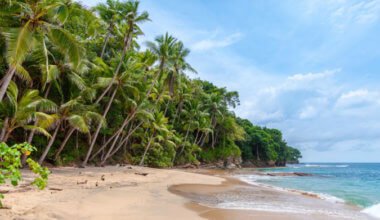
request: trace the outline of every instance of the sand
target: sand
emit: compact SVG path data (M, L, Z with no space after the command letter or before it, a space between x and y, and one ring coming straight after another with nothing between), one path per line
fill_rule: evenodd
M357 214L359 209L342 204L333 206L325 201L309 196L305 196L294 193L281 192L271 189L249 185L232 178L222 178L214 175L226 176L232 172L194 170L156 169L132 166L109 166L105 167L89 167L84 169L74 168L52 168L48 186L45 190L41 191L34 186L29 185L33 175L29 172L23 170L23 175L26 176L24 183L17 187L1 185L0 191L10 190L2 201L5 208L0 210L0 219L147 219L275 219L342 219L335 217L320 215L303 215L287 213L239 210L228 210L203 206L199 204L210 202L211 205L216 195L227 195L252 196L252 199L264 199L282 202L296 201L314 206L329 207L333 209L342 209Z
M171 193L167 190L170 185L185 183L213 184L217 185L223 182L222 178L173 170L158 169L129 166L121 167L110 167L91 167L83 169L73 168L51 168L52 173L49 177L48 187L42 191L24 184L16 188L8 187L13 191L6 193L3 202L6 209L0 209L0 219L123 219L178 219L179 215L183 219L202 219L197 213L183 206L188 200L180 196ZM30 180L30 172L24 172L26 182ZM146 176L135 174L136 173L147 173ZM3 185L0 190L7 190Z

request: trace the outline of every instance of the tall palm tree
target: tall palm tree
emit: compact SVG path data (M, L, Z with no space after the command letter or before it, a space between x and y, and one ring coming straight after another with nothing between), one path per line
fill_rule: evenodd
M165 66L167 60L172 56L174 48L174 46L177 41L177 39L167 33L165 35L161 35L156 37L154 42L148 42L146 43L150 50L154 52L158 58L159 62L160 62L158 71L155 75L151 85L147 93L148 97L149 96L154 86L154 85L157 81L158 77L162 74L163 74L163 70Z
M5 20L17 20L21 21L17 27L11 26L14 22L10 22L8 27L5 22L1 22L3 31L7 39L7 59L9 66L8 71L2 80L2 84L0 88L0 101L2 101L9 84L15 73L23 78L29 80L30 78L29 74L22 66L25 56L34 48L46 48L47 41L51 42L67 56L76 67L79 63L80 57L80 52L74 37L58 24L59 20L68 17L61 14L66 12L63 10L58 10L59 7L64 7L63 3L59 1L39 0L33 0L24 2L20 1L11 1L7 15L1 18ZM44 49L46 58L47 56L47 50Z
M98 13L100 17L104 22L104 23L109 25L108 26L106 36L103 45L100 57L102 60L105 53L105 51L106 47L112 31L113 31L115 24L121 22L122 19L123 21L123 15L121 10L123 3L122 3L117 0L107 0L106 4L102 3L98 4L95 8L95 9Z

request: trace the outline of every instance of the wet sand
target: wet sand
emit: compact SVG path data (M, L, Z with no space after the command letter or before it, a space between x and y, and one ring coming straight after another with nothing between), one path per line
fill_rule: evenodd
M228 171L221 171L193 170L197 172L212 174L222 176L226 179L222 184L216 186L204 184L183 184L171 186L168 191L183 196L191 200L191 202L187 203L186 207L197 212L202 217L209 219L261 219L265 220L274 219L284 220L297 219L334 219L353 219L357 220L362 219L375 219L361 212L361 208L343 203L336 203L320 199L314 194L295 191L281 191L274 188L252 185L248 184L237 179L228 177L230 175L235 173ZM235 207L232 209L224 209L217 206L227 201L234 203L244 201L248 202L255 201L250 207L244 207L245 210ZM291 207L295 208L285 211L281 211L278 207L285 209ZM264 212L262 204L266 204ZM246 173L241 170L236 173ZM267 211L272 209L276 211Z

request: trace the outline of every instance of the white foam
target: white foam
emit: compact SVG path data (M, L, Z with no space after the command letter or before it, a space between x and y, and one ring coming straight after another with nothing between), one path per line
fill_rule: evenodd
M367 214L373 217L380 218L380 203L375 205L374 205L363 210L362 211L362 212Z
M342 168L350 166L348 165L327 165L311 164L306 164L303 166L308 167L319 167L328 168L333 167Z
M252 175L245 175L243 176L238 176L241 180L250 184L253 185L269 188L274 189L278 191L289 192L300 194L300 195L305 194L313 195L323 200L334 203L345 203L345 200L338 198L334 196L322 193L317 193L310 191L305 191L296 189L292 189L276 186L271 185L258 182L256 181L259 180L267 180L277 178L283 178L285 177L277 176L272 176Z
M238 202L223 202L218 204L217 207L225 209L233 209L262 211L271 212L287 213L296 214L303 214L310 215L319 214L344 218L353 219L357 219L357 214L353 213L347 213L336 211L329 210L325 209L315 209L302 206L292 205L287 205L283 203L275 204L268 204L256 202L246 202L240 201Z

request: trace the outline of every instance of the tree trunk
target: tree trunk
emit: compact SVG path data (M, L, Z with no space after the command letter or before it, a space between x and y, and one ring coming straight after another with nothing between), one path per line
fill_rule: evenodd
M259 155L258 145L256 145L257 158L258 162L260 160Z
M31 144L35 133L35 130L32 130L29 135L28 138L27 143L30 144ZM50 91L52 84L53 83L49 83L49 85L45 93L44 98L46 99ZM39 119L37 119L34 124L34 126L37 126L38 120Z
M165 63L165 59L163 58L162 57L161 62L159 68L159 72L156 74L154 79L147 93L147 99L150 94L158 78L158 77L161 73L163 69Z
M56 128L53 134L53 135L50 139L47 146L46 146L45 150L41 156L39 160L39 164L41 164L41 166L44 161L46 156L50 150L50 149L54 142L57 134L59 130L60 126L60 123L58 123Z
M1 81L2 81L2 84L0 90L0 101L1 103L3 99L8 87L11 80L15 72L15 68L14 67L10 67L10 68L7 73L3 78Z
M90 160L94 159L106 146L110 143L115 136L119 136L119 135L127 124L128 125L129 121L130 122L136 113L136 111L135 111L128 117L127 117L121 127L106 141L99 149L99 150L90 157Z
M154 135L154 131L153 131L149 141L148 145L147 145L142 158L139 164L139 166L142 166L145 159L145 157L149 149Z
M108 29L107 32L104 44L102 50L100 58L103 59L103 58L107 44L110 36L113 25L113 21L110 21L110 24Z
M107 87L101 95L96 101L95 103L98 104L101 99L102 99L112 86L112 85L116 79L117 76L119 72L125 56L127 50L129 50L130 46L131 39L133 38L133 22L129 24L129 26L128 33L124 35L124 43L123 48L122 55L119 62L116 70L111 81Z
M56 153L54 157L54 161L56 161L61 152L65 146L67 142L71 136L72 134L75 130L75 128L71 128L67 134L64 140Z
M124 140L121 141L118 145L116 149L111 153L109 157L113 156L121 147L122 145L128 141L130 137L135 131L138 128L144 123L142 122L141 122L137 125L136 126L136 127L132 129L124 139ZM104 159L106 160L109 158Z
M185 142L186 141L190 130L190 126L188 126L188 127L184 141ZM180 156L182 154L185 147L185 145L183 145L179 154L177 155ZM173 164L176 158L176 154L175 154L172 160L172 162Z
M6 133L8 129L8 125L9 117L7 117L4 119L3 128L0 135L0 142L4 142L6 141L3 141Z
M88 150L85 158L83 162L82 163L82 167L85 167L87 164L89 158L92 152L92 150L94 146L100 130L103 124L99 123L92 140L90 146ZM103 112L103 117L105 118L109 110L115 96L119 86L118 84L115 88L113 93L107 105L104 114Z

